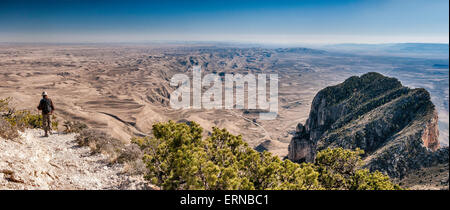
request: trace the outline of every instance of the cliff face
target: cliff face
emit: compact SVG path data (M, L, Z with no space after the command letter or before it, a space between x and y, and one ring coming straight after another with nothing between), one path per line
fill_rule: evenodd
M297 127L296 132L288 148L289 152L288 153L288 157L290 160L294 160L298 162L311 162L314 160L315 150L315 143L309 140L309 135L306 131L306 129L301 123L297 125Z
M313 100L309 117L304 126L300 124L295 135L290 144L288 158L297 162L310 162L314 160L317 151L330 147L341 147L349 149L362 148L366 153L364 159L366 167L372 170L379 170L388 174L393 177L402 177L411 170L430 165L439 160L435 153L439 148L437 120L437 115L429 94L425 89L410 89L403 86L397 79L386 77L377 73L368 73L359 77L351 77L342 83L335 86L328 87L318 92Z
M424 146L431 149L431 150L436 151L438 148L439 150L439 143L438 136L439 138L438 120L438 116L435 112L431 120L427 123L421 138L424 143Z

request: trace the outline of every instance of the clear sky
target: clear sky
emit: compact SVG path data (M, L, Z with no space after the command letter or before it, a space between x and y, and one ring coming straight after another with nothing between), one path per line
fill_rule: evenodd
M272 1L258 0L219 0L203 1L197 0L175 1L166 0L152 1L80 1L70 0L48 1L1 1L0 2L0 42L128 42L151 41L231 41L273 43L376 43L409 42L432 42L449 43L449 0L291 0L276 0Z

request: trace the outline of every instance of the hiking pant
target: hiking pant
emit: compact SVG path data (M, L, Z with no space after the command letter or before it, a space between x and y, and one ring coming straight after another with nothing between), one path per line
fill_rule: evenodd
M49 132L47 131L51 131L51 115L49 114L42 114L43 118L43 128L46 134L47 133Z

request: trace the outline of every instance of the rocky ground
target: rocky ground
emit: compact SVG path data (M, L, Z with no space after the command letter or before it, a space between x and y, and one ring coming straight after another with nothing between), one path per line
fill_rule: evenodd
M403 179L397 181L401 186L413 190L449 190L449 163L444 163L446 164L441 164L434 166L426 168L422 168L411 173Z
M126 167L121 164L109 164L107 156L100 154L92 155L88 147L79 147L74 140L75 134L61 134L55 133L47 138L42 137L44 131L33 129L21 133L21 138L13 141L9 140L0 139L0 189L53 189L57 190L100 189L156 189L145 181L141 175L129 175L126 171Z

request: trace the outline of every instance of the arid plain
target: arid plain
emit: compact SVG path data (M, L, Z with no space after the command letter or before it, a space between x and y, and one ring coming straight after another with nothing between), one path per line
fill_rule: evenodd
M152 123L170 120L179 122L195 121L210 132L212 126L228 129L232 134L241 134L246 142L259 150L265 149L279 156L285 156L288 152L287 148L297 124L306 120L308 116L312 99L319 90L327 86L339 83L351 76L373 71L398 78L405 85L412 87L424 87L431 93L433 102L439 112L440 141L443 146L448 144L448 108L449 94L448 59L422 58L414 58L398 56L360 55L302 48L271 48L251 47L247 48L206 44L202 45L154 44L131 45L107 44L60 45L2 44L0 48L0 98L12 97L14 105L19 109L29 109L35 111L42 91L47 91L55 103L57 119L62 127L63 119L81 121L91 127L101 129L126 142L133 136L150 135ZM255 111L232 109L200 109L174 110L169 105L170 93L177 88L170 86L170 80L173 75L180 73L190 74L194 65L201 65L204 74L211 73L270 74L279 74L279 98L278 117L273 120L261 120Z

